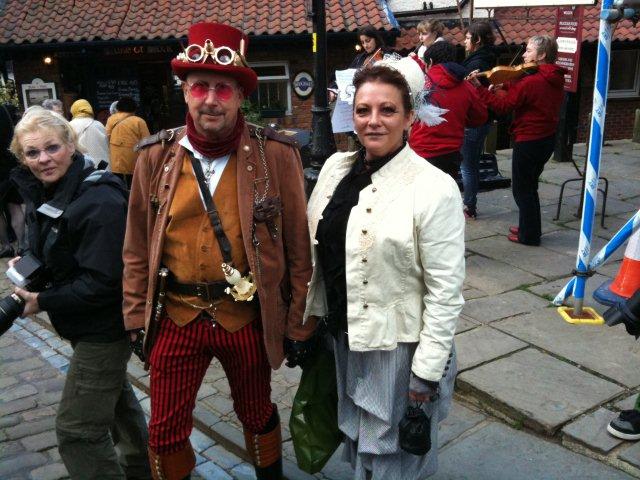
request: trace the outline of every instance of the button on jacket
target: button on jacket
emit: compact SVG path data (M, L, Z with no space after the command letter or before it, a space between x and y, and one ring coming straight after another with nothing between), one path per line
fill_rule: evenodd
M455 182L447 175L431 165L406 145L394 158L372 175L372 184L360 191L359 202L352 210L348 221L345 253L346 263L348 335L350 349L354 351L394 350L399 342L419 342L412 364L412 371L425 380L440 381L452 346L458 316L463 306L462 287L464 276L464 219L460 194ZM353 152L335 153L326 161L309 202L308 217L311 242L315 244L317 225L326 206L341 179L349 172L356 158ZM317 258L316 246L312 246L313 273L308 292L305 317L327 315L327 303L323 277Z

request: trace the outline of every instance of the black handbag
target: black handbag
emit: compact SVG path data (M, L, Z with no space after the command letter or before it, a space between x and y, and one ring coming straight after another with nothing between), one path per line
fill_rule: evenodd
M400 447L407 452L416 455L424 455L430 451L431 447L431 439L430 435L431 427L431 420L419 406L413 406L409 405L405 414L399 424L399 437Z

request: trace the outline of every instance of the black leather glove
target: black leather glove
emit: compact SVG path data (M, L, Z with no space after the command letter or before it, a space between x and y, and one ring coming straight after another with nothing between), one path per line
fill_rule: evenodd
M425 380L417 376L412 372L410 377L409 390L409 396L411 400L419 402L431 401L437 399L439 392L439 382Z
M316 348L317 342L317 338L314 334L310 339L303 341L298 341L290 339L286 337L284 339L284 352L286 359L286 367L293 368L299 365L299 366L303 367L306 360L312 356Z
M147 360L143 350L143 345L145 332L141 329L142 330L134 331L137 335L135 340L130 342L130 344L132 351L143 363Z

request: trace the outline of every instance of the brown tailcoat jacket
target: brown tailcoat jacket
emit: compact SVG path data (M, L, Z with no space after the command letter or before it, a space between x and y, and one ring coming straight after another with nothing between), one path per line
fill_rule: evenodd
M298 150L287 143L270 139L280 134L261 129L268 173L264 169L254 127L245 127L237 153L237 179L240 222L247 259L257 285L266 350L272 368L279 368L284 357L283 340L285 335L294 340L305 340L312 335L316 325L311 321L303 322L306 293L312 270L306 215L306 205L301 164ZM125 328L129 330L148 326L151 318L155 291L169 209L175 192L185 150L178 142L184 134L184 128L170 144L155 143L143 149L136 163L131 189L124 249L124 275L123 279ZM270 177L267 196L280 197L282 208L280 215L275 218L277 233L272 235L264 222L255 224L256 247L253 240L255 187L260 195L264 191L266 174Z

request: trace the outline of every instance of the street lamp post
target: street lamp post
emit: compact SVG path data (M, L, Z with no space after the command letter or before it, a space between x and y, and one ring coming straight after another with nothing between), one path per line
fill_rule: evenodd
M312 0L312 6L314 41L314 73L315 79L314 102L312 109L312 121L311 144L310 148L311 166L305 169L304 174L306 183L307 195L309 196L315 185L320 169L328 157L336 151L335 141L333 135L327 97L327 54L325 0Z

